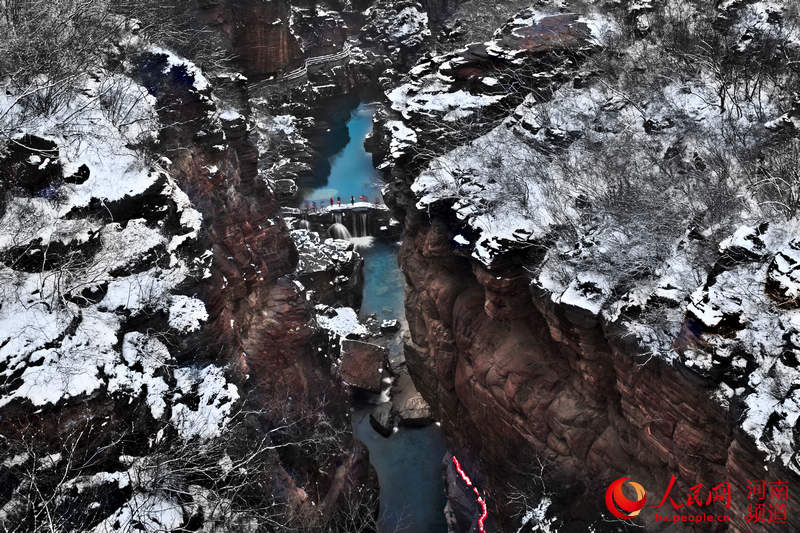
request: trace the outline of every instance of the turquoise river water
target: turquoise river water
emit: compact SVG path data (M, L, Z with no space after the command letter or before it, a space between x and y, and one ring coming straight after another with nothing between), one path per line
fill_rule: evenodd
M446 449L439 427L409 428L401 427L387 439L373 430L369 422L370 406L355 406L353 410L353 427L355 436L368 447L371 462L377 473L380 486L380 509L379 524L381 533L445 533L447 529L443 513L444 501L441 473L441 461ZM364 148L364 140L371 130L373 110L367 105L362 104L353 111L347 124L350 142L330 159L331 171L326 184L306 190L302 200L318 201L341 197L343 202L364 195L372 202L380 198L378 175L373 166L371 156ZM361 317L374 313L381 319L404 319L404 279L397 262L398 243L384 242L369 238L358 239L358 250L364 258L364 287Z

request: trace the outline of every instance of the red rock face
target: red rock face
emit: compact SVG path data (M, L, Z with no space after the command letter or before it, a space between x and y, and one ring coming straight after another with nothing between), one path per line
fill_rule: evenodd
M752 442L738 430L735 417L709 399L710 389L698 376L655 359L644 363L635 347L587 312L552 302L546 294L532 292L524 274L491 274L450 250L450 236L445 223L418 224L410 221L399 259L407 278L407 311L412 341L406 353L410 369L420 391L437 410L456 454L479 460L495 518L509 515L506 479L492 477L523 456L536 455L566 479L581 480L583 489L570 512L578 515L589 506L595 513L603 508L603 492L610 482L626 475L643 484L653 505L660 501L671 475L678 478L672 494L677 503L685 503L690 487L703 482L706 488L726 481L732 484L731 531L783 531L800 529L800 515L789 516L792 525L746 523L747 499L747 479L783 480L797 485L798 477L772 464L765 471L763 457ZM648 529L659 529L652 510L646 510L642 519ZM698 530L715 530L714 524L702 524ZM703 511L695 506L684 513L693 514ZM669 503L662 509L674 513ZM682 530L690 529L690 524L680 524Z
M343 340L342 345L342 359L340 371L343 380L353 386L373 392L380 392L381 386L383 364L386 357L386 350L381 346L370 343L353 340Z
M248 373L263 388L273 390L284 388L299 396L309 390L308 382L318 372L310 358L310 339L313 332L309 326L310 315L306 304L292 282L283 277L293 271L296 264L296 250L279 213L279 208L264 185L256 180L254 173L246 173L239 164L236 147L232 146L224 153L222 166L199 146L175 161L173 172L210 225L208 231L214 257L213 275L201 285L202 297L207 302L214 339L228 350L226 359L238 362L242 373ZM220 166L220 172L210 180L206 168L212 164Z
M257 173L257 152L247 138L241 124L226 122L224 138L219 127L206 122L209 103L190 91L170 86L161 97L167 104L181 102L169 112L168 120L176 125L164 133L165 150L172 154L171 173L197 209L204 215L200 246L211 250L214 259L210 277L201 281L197 289L209 312L208 344L221 352L216 356L224 362L234 362L240 371L260 388L260 397L266 402L275 395L284 397L288 394L299 398L323 389L313 385L321 376L321 370L312 355L311 341L310 312L304 299L287 275L294 272L297 262L297 251L280 214L280 207Z
M293 67L294 63L302 59L302 53L296 39L289 29L290 7L287 2L280 1L266 2L255 0L216 2L200 11L203 20L221 30L227 37L245 75L257 79Z

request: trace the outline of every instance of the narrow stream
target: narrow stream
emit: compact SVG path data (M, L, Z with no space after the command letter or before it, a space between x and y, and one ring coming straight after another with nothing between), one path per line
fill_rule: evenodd
M369 407L354 410L353 419L355 436L369 448L370 461L377 473L380 487L380 504L379 527L381 533L444 533L448 530L443 511L446 503L443 493L441 474L441 460L445 453L445 446L441 433L435 425L422 428L400 428L387 439L374 430L369 421Z
M377 182L379 176L372 163L371 155L364 150L363 142L371 130L373 111L366 104L362 104L352 111L347 126L349 137L349 141L345 147L330 158L331 169L326 182L320 186L306 189L300 203L315 201L325 203L330 199L340 198L344 204L348 203L352 196L357 202L360 196L366 196L371 202L380 199L380 188ZM332 130L332 135L337 132Z
M368 246L360 247L359 251L364 258L364 278L365 284L362 298L361 317L365 317L374 313L380 320L399 319L405 321L404 296L404 277L397 264L397 255L400 244L375 240Z
M446 449L439 428L433 425L422 428L400 427L387 439L374 430L369 421L370 405L355 405L352 418L354 434L369 449L370 461L377 473L380 486L380 505L379 528L381 533L443 533L447 531L443 511L445 504L441 473L441 461ZM347 145L330 159L331 171L326 184L305 191L302 201L323 202L339 198L345 203L363 196L372 202L381 199L377 171L373 168L371 155L364 150L364 140L371 130L373 111L369 106L362 104L353 110L347 125L350 140ZM398 243L382 241L370 237L358 239L359 252L364 258L364 287L361 318L375 313L381 320L397 319L404 323L404 279L397 262ZM398 344L390 347L392 356L402 347Z

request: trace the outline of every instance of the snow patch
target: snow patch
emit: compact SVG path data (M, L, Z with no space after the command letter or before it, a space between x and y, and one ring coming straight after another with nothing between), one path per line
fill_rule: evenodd
M175 295L170 298L169 313L169 326L181 333L188 333L198 331L202 322L208 320L208 315L204 303L199 299L182 295Z

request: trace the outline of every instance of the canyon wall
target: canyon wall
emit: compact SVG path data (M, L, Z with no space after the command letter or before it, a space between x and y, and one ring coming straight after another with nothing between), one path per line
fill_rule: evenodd
M216 30L227 39L229 48L237 56L237 60L246 76L258 79L285 69L292 69L304 57L299 42L290 27L291 4L285 1L267 2L256 0L248 0L241 2L230 2L202 1L198 3L198 17L205 23Z
M712 390L707 382L686 368L638 356L639 348L598 317L585 310L552 301L547 293L533 288L524 269L489 272L452 248L452 233L445 219L420 220L418 216L408 216L400 261L408 283L406 305L411 336L406 355L417 387L437 410L454 451L475 472L482 472L477 482L489 490L489 504L495 517L508 516L510 491L503 473L519 469L532 473L539 470L537 458L554 473L554 493L567 487L572 526L587 525L602 507L605 488L615 479L628 476L646 486L649 505L658 505L672 474L678 477L670 495L676 503L685 504L690 487L702 483L706 489L723 482L731 482L731 531L785 531L786 524L747 524L746 480L788 481L790 487L798 482L797 476L778 466L763 467L764 457L737 426L736 416L709 399ZM668 501L661 513L724 512L723 503L708 508L688 507L674 512ZM650 510L642 512L647 529L658 527ZM790 527L800 528L800 518L789 514ZM515 527L508 520L499 520L507 528Z
M173 172L194 204L198 206L209 221L208 238L216 267L199 288L210 313L210 337L224 349L226 360L237 361L243 374L251 373L256 383L267 389L283 388L299 395L309 392L308 381L316 377L322 379L311 355L310 339L313 332L309 325L310 315L303 297L288 277L296 269L297 253L280 214L280 208L266 185L258 177L255 170L256 151L245 136L243 125L223 123L227 141L222 151L215 149L216 141L195 140L173 160ZM191 134L208 125L186 119L186 123L196 125ZM182 142L180 133L170 137L175 142Z

